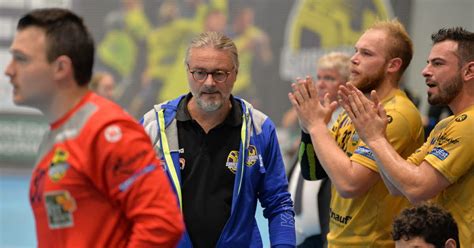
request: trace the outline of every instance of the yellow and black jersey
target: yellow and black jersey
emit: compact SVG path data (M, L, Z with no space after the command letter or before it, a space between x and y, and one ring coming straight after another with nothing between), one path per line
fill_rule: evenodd
M455 116L451 116L444 119L438 123L430 134L424 145L409 157L408 161L414 164L419 165L424 160L440 172L451 184L451 185L441 192L434 200L453 215L458 225L461 245L463 247L472 247L474 244L474 195L472 191L474 187L474 155L473 151L474 143L474 106L471 106L461 113Z
M352 199L344 199L333 187L330 214L330 231L328 235L329 247L346 247L350 246L367 247L394 247L391 235L391 224L394 218L402 208L407 206L408 202L404 197L395 197L390 195L382 180L379 180L371 189L362 196ZM415 106L401 90L396 90L382 101L390 122L387 127L387 137L399 154L406 158L422 144L424 136L420 115ZM371 150L359 137L351 120L346 112L342 112L333 126L331 131L338 145L353 161L374 171L378 172L375 157ZM300 154L302 161L302 169L306 175L320 176L325 174L318 164L314 151L308 151L311 146L307 139Z

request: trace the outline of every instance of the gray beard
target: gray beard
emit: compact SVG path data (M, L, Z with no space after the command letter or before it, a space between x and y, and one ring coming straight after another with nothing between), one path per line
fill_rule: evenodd
M213 112L221 108L222 106L222 102L214 102L216 101L210 102L206 102L202 100L198 97L196 99L197 104L201 107L202 111L203 110L206 112Z

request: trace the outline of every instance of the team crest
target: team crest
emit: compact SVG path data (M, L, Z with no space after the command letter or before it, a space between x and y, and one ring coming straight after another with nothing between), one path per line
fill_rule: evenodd
M52 229L56 229L70 227L74 225L73 218L73 213L76 209L76 204L75 200L68 191L54 191L52 192L45 193L45 206L47 211L49 227Z
M61 180L65 175L70 165L66 162L69 156L69 152L65 151L60 148L59 148L55 150L48 172L49 179L50 178L53 182L57 182Z
M234 150L230 152L227 159L226 166L234 175L237 169L237 164L238 162L239 152Z
M465 120L466 118L467 120L467 115L465 114L463 114L455 118L456 123L457 122L461 122Z
M248 149L248 155L246 165L249 167L253 166L256 162L258 158L257 151L256 147L252 145L250 145Z

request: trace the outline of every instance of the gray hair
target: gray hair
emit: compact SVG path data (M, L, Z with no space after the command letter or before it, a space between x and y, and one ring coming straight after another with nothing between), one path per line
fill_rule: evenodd
M342 78L343 80L348 81L350 74L350 56L344 53L340 52L332 52L322 56L317 62L317 69L335 69Z
M185 61L186 65L189 61L189 58L192 48L203 48L208 47L220 50L224 50L229 52L230 54L236 71L238 71L239 65L238 55L237 48L234 42L228 37L222 33L218 32L205 32L200 34L191 41L187 49L186 54Z

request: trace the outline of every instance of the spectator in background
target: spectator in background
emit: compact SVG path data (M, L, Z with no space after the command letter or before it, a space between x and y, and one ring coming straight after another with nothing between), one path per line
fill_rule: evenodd
M255 11L253 7L247 6L243 6L235 12L231 27L231 35L238 49L241 63L239 70L239 75L234 88L234 94L245 97L256 107L260 106L256 84L252 83L253 79L252 70L255 68L256 64L265 65L269 65L273 59L273 54L271 48L271 41L269 38L267 33L255 24Z
M331 181L327 178L315 181L304 181L299 164L296 160L290 169L289 178L289 189L294 202L295 214L295 223L298 247L327 247L327 241L326 236L329 230L329 206L331 194ZM337 101L337 93L339 86L344 84L349 80L350 72L350 56L336 51L322 56L318 61L316 66L317 76L316 86L318 90L318 96L321 103L324 101L324 97L327 95L331 101ZM338 107L332 114L331 121L327 124L330 129L343 108ZM290 111L294 114L294 122L297 122L297 114L293 107Z
M395 218L393 225L392 235L396 248L410 248L414 247L429 248L454 248L459 247L458 227L454 219L450 213L437 206L433 205L422 204L417 206L411 207L404 210Z
M44 136L32 177L29 197L36 225L38 247L174 247L180 239L184 227L177 203L162 168L142 127L117 105L91 92L88 87L92 72L94 57L94 42L81 17L65 9L52 8L33 10L19 20L16 34L10 48L12 58L5 71L13 86L13 100L15 104L35 107L43 113L50 124L50 129Z
M90 89L94 91L99 95L104 97L110 100L114 100L115 98L115 92L116 84L112 74L105 72L96 72L92 77L90 84Z

